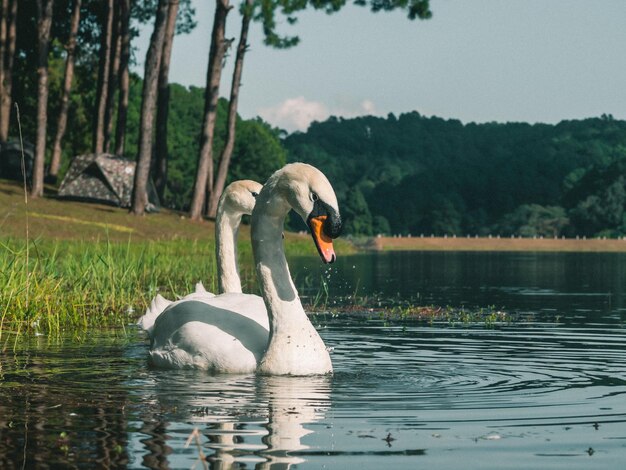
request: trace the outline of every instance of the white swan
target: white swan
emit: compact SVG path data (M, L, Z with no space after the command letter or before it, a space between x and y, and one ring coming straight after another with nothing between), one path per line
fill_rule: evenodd
M243 215L251 215L256 199L262 188L260 183L250 180L238 180L227 186L220 199L218 206L217 216L215 224L216 238L215 246L218 276L219 292L242 292L237 260L237 248L236 244L239 229ZM151 335L155 319L173 302L157 294L151 303L144 316L139 319L138 324ZM194 292L184 297L182 301L207 299L215 296L204 288L202 282L197 282Z
M259 194L262 188L261 184L251 180L240 180L232 183L225 189L219 201L216 222L216 254L219 288L220 293L233 292L241 294L242 290L237 261L237 236L242 216L251 214L256 202L256 198Z
M341 224L335 193L325 176L314 167L300 162L286 166L272 175L259 194L252 215L252 237L253 251L264 304L258 296L236 293L228 293L200 300L183 300L173 303L155 320L149 360L156 366L172 368L193 367L217 372L240 373L255 372L277 375L299 375L332 373L331 360L325 345L306 315L290 275L284 253L282 236L284 220L291 207L307 222L319 253L325 263L331 263L336 259L331 240L339 235Z

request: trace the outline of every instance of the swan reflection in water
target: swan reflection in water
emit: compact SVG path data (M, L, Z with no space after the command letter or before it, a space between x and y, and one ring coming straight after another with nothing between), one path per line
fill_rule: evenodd
M185 441L195 427L199 428L203 452L207 457L208 468L215 469L245 468L266 469L289 469L292 465L304 462L304 458L298 454L309 447L303 438L313 432L307 425L323 420L330 405L331 376L294 377L290 376L209 376L190 371L181 371L175 375L160 374L154 382L159 421L155 427L155 417L144 419L143 433L151 435L149 439L143 439L143 465L152 468L190 467L197 459L198 453L194 446L184 449Z

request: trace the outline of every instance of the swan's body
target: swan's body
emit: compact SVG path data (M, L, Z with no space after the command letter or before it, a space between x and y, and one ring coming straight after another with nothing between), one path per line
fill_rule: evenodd
M329 182L320 171L309 165L298 163L288 165L272 175L259 195L252 216L252 232L253 252L264 304L267 309L266 316L259 296L236 293L229 293L209 298L179 301L171 304L156 319L152 333L151 361L157 366L174 368L189 367L200 368L216 372L241 373L257 372L276 375L300 375L332 373L332 364L326 347L305 313L290 275L284 253L282 235L284 219L292 207L308 223L319 252L325 262L333 262L335 258L331 238L338 236L341 226L336 197Z
M269 321L262 298L254 295L238 293L226 293L217 296L194 299L185 298L171 304L167 308L156 320L151 340L152 344L149 355L152 365L163 368L196 368L218 372L245 373L254 371L268 340L269 332Z

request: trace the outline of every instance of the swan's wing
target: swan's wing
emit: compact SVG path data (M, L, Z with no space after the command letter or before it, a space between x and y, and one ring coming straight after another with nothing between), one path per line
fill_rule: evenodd
M159 294L157 294L152 300L150 305L147 309L145 314L141 317L139 319L137 323L141 328L148 332L151 337L152 333L156 319L172 302L166 299Z
M192 293L177 301L168 303L164 311L158 313L164 318L159 318L158 322L163 326L167 322L174 322L179 325L192 320L196 320L199 314L202 319L211 318L214 312L220 312L221 314L230 313L250 319L257 323L263 328L269 331L269 322L263 298L257 295L237 293L227 293L216 296L210 293L202 294L196 293ZM204 308L193 307L194 303L206 304ZM173 330L173 324L165 329L168 330ZM193 308L187 308L188 305Z
M159 367L174 368L183 368L188 367L209 370L216 372L247 373L254 371L267 346L269 334L269 322L262 297L246 294L230 293L212 297L205 296L200 299L187 297L171 304L156 318L151 336L152 341L150 355L152 364Z
M152 333L156 319L160 315L174 302L166 299L159 294L157 294L153 299L145 314L138 320L137 324L143 329L152 337ZM208 292L201 281L195 284L195 291L179 300L192 300L205 301L214 297L215 297L215 294Z

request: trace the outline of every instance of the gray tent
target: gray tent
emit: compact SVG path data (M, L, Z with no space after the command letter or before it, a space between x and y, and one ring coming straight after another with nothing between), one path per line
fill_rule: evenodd
M87 201L107 203L122 207L130 207L133 187L136 162L120 157L109 154L89 154L77 156L74 158L66 175L62 182L58 192L58 197ZM148 211L157 211L160 205L153 183L149 179L148 190Z
M0 178L6 178L21 181L23 180L22 169L22 147L19 141L0 142ZM27 181L31 182L34 156L34 146L28 142L24 142L23 148L24 166Z

